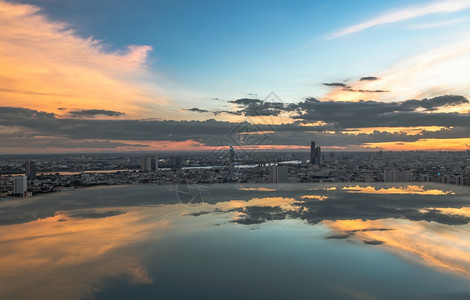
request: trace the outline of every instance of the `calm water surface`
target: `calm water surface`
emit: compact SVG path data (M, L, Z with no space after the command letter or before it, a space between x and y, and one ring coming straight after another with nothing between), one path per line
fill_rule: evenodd
M350 299L470 299L470 188L436 184L416 185L356 184L288 184L282 185L223 185L182 187L149 185L92 188L52 194L21 200L0 201L0 299ZM200 203L201 196L208 203Z

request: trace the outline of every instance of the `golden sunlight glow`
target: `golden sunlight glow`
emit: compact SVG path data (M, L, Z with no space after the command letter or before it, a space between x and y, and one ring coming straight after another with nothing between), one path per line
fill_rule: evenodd
M365 144L364 147L377 148L389 151L405 151L409 150L424 151L455 150L463 151L470 149L466 146L470 144L470 138L461 138L457 139L421 139L415 142L394 142L372 143Z
M430 208L423 210L424 213L429 211L432 210L438 210L442 213L450 215L457 215L466 217L470 217L470 207L463 207L461 208Z
M341 188L349 193L356 193L379 194L404 194L427 195L442 195L455 194L450 191L445 191L437 189L425 189L424 186L410 185L403 187L398 187L382 188L378 189L372 186L362 187L357 185L355 186L345 187Z
M326 187L324 188L313 188L309 189L312 190L316 191L318 190L327 191L334 191L338 189L335 187Z
M321 121L316 121L318 122L308 123L301 123L298 125L303 126L323 126L328 125L328 123Z
M329 196L319 195L305 195L300 198L305 199L312 199L316 200L323 201L329 198L327 197Z
M272 188L259 187L257 188L241 188L238 190L247 191L265 191L263 192L272 191L276 191L276 189Z
M293 198L275 197L265 197L263 198L253 198L249 201L239 200L234 200L227 202L220 202L216 204L216 207L223 210L228 210L236 208L242 208L255 206L260 207L279 207L284 210L298 210L299 208L292 205L297 201Z
M376 132L374 131L393 133L405 133L415 135L422 133L422 131L436 132L447 128L443 126L422 126L420 127L377 127L361 128L353 129L346 131L342 131L342 133L349 134L355 134L355 135L363 133L370 134Z

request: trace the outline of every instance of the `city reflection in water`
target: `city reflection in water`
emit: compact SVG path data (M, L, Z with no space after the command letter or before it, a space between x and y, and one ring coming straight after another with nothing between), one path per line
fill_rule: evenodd
M409 214L394 215L392 210L390 215L371 214L373 220L355 219L347 219L356 214L360 215L359 211L352 211L352 214L344 214L340 207L353 201L340 202L336 204L315 206L313 210L311 204L299 200L293 203L291 198L287 207L285 201L280 206L278 198L260 198L238 203L247 205L243 208L243 213L236 215L234 222L245 224L251 224L262 223L263 219L256 216L250 216L245 214L248 207L258 203L264 206L278 207L282 209L282 213L273 218L266 218L264 221L283 219L278 216L283 215L287 218L298 218L306 220L310 223L321 223L334 231L327 239L344 239L360 241L368 245L378 246L397 254L404 259L412 260L440 270L453 272L466 277L470 278L470 215L470 207L453 208L449 207L400 207L395 210L408 210ZM343 191L347 193L390 195L429 195L433 196L454 195L453 191L414 185L384 187L362 186L357 185L353 186L316 188L309 190L332 191ZM329 197L325 195L302 195L299 199L324 201ZM377 203L375 200L373 205L366 208L383 212L388 202ZM312 211L316 215L311 219ZM350 206L349 208L353 209L358 207Z
M266 187L253 186L215 185L213 202L194 207L178 203L174 188L165 186L123 187L103 191L99 189L87 189L67 194L41 197L19 202L3 202L0 214L0 264L0 299L75 299L92 298L109 286L109 278L118 278L127 285L135 287L148 286L158 291L160 280L166 287L165 276L178 276L170 273L183 267L172 265L166 274L160 274L154 264L167 260L181 261L181 257L173 257L175 249L165 250L154 245L178 245L176 249L194 249L195 245L205 245L199 241L193 242L190 237L197 234L209 245L211 240L222 241L221 236L231 236L233 244L222 250L228 253L211 253L212 258L219 257L227 269L235 268L241 262L230 258L240 256L240 250L229 253L234 245L248 243L241 251L248 252L264 247L265 242L252 239L250 232L257 232L258 237L266 238L272 245L294 243L307 239L304 233L313 232L308 238L327 249L320 258L311 254L315 249L308 246L294 246L289 251L296 253L298 247L306 247L304 260L328 262L327 275L335 279L343 266L337 264L334 254L343 251L347 256L353 244L359 248L365 261L371 252L386 253L395 259L410 265L418 265L448 276L457 276L462 280L470 280L470 199L467 188L446 189L441 185L374 185L329 185L313 187L309 184ZM288 227L297 222L288 238L274 235L272 229L277 223ZM183 265L197 265L202 254L189 255L185 252ZM364 295L381 295L363 287L357 291ZM363 276L366 283L370 274L357 270L357 277ZM201 262L201 268L210 270L217 266ZM242 270L250 274L251 263ZM293 260L297 255L288 255L285 260ZM449 277L448 281L451 285L456 279ZM391 264L384 259L384 266ZM273 263L277 265L277 258L273 258Z

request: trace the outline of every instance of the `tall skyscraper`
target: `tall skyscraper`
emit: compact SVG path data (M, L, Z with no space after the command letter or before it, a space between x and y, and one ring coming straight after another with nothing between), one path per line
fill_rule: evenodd
M310 164L315 165L320 165L321 161L321 149L320 147L316 147L316 145L314 141L312 141L311 144L310 160Z
M34 162L33 161L29 161L25 163L25 174L27 177L27 179L32 180L36 179L36 174L37 170Z
M315 145L316 147L315 141L312 141L311 144L310 159L310 164L314 164L315 160Z
M28 196L27 195L27 177L25 176L19 176L14 178L14 194L20 194L24 197Z

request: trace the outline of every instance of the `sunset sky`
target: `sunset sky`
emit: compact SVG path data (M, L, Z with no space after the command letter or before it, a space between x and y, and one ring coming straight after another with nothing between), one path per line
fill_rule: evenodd
M430 150L470 150L470 26L470 0L404 1L376 1L368 0L346 1L261 1L59 0L0 0L0 154L135 151L209 150L230 145L256 149L303 149L314 139L325 151Z

